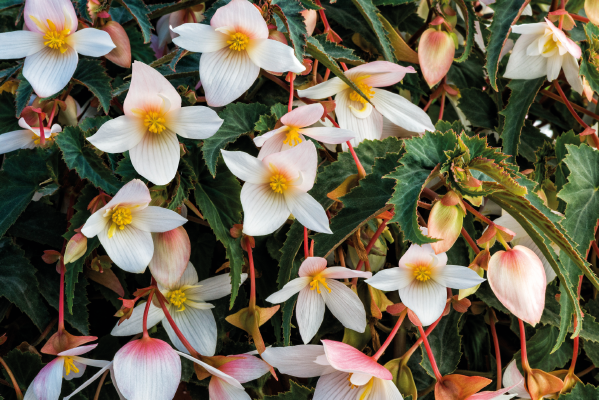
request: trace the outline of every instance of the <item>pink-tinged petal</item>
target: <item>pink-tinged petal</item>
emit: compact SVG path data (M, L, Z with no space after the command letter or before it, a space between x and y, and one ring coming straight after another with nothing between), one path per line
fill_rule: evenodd
M241 357L241 358L224 364L219 369L223 372L239 381L241 383L245 383L259 378L269 372L269 365L260 359L254 356L245 354L233 355L230 357Z
M480 392L468 397L467 400L506 400L514 398L517 394L506 394L510 388L505 388L495 391L486 391Z
M119 326L118 322L111 332L111 336L132 336L142 332L143 330L143 316L146 304L145 301L135 307L130 318L122 322ZM157 307L150 303L150 305L147 322L147 327L150 328L156 325L165 318L164 313L161 308Z
M132 73L131 84L123 105L125 114L135 116L133 110L136 109L147 111L156 111L160 110L163 104L163 98L159 94L170 101L170 109L171 111L181 107L181 97L169 81L160 73L153 68L139 61L134 61L132 65Z
M521 398L531 398L525 387L525 383L524 378L521 372L519 371L516 360L512 360L505 370L503 376L502 382L504 387L510 388L509 392L515 394Z
M392 379L392 375L387 369L372 358L364 354L350 345L340 342L328 340L322 340L327 359L332 367L340 371L352 373L357 373L368 374L375 377L388 380Z
M337 106L335 111L340 128L350 130L356 134L355 138L351 140L352 146L356 146L365 139L374 140L379 140L382 134L383 118L381 113L374 108L367 118L358 118L351 111L350 106L358 109L362 109L362 103L349 100L350 90L345 90L338 94L335 99Z
M411 266L416 265L423 265L434 264L436 260L437 267L445 266L447 262L447 253L441 253L436 255L430 244L426 244L422 246L412 245L409 248L399 261L399 267L404 268L411 269Z
M404 288L411 284L414 279L413 272L408 268L400 268L396 267L378 271L373 277L366 280L365 282L371 286L380 290L389 291L399 290Z
M548 24L545 22L540 22L538 23L524 24L516 25L512 26L511 31L514 33L526 35L543 35L548 27Z
M257 157L258 160L262 160L266 157L272 154L280 152L287 145L283 142L286 140L286 131L289 129L285 126L278 129L257 137L254 140L254 142L257 147L261 147L260 151Z
M241 191L241 201L244 213L243 229L243 233L252 236L258 236L270 234L283 225L291 213L288 208L284 196L273 191L271 187L267 184L262 184L258 185L250 183L245 183Z
M267 132L262 135L258 136L254 138L254 143L257 147L261 147L271 140L274 136L280 136L283 138L285 138L284 132L288 131L289 129L288 127L284 125L280 127L271 131ZM283 142L281 139L281 143Z
M507 251L498 251L490 258L487 277L492 290L503 305L516 316L534 326L539 322L544 308L546 284L546 278L542 263L533 251L523 246L518 245Z
M302 263L297 274L301 277L312 277L326 270L327 268L327 260L321 257L307 257Z
M226 164L230 171L237 177L243 181L253 184L261 184L268 183L270 180L271 173L266 165L258 159L244 152L238 151L231 151L221 150L221 153Z
M313 33L315 29L318 18L318 14L316 10L305 10L300 12L304 18L304 21L306 26L307 34L308 36L312 36Z
M190 239L185 229L181 226L172 230L161 233L153 233L152 236L154 244L154 251L153 256L148 266L153 276L159 284L165 287L171 288L176 285L188 266L191 250ZM195 270L192 265L192 269Z
M233 0L228 4L219 8L211 19L210 24L213 28L230 27L236 32L244 33L251 39L266 39L268 36L268 30L267 25L259 10L253 4L246 0Z
M364 271L358 271L343 267L330 267L323 271L322 276L326 278L333 279L344 279L359 278L363 278L367 279L372 277L372 273Z
M230 36L215 30L212 26L198 23L187 23L177 27L173 26L171 31L179 35L171 40L178 46L187 50L195 52L204 53L214 52L229 46L227 42Z
M562 68L567 80L575 91L582 95L583 87L582 80L579 75L579 66L577 60L571 55L564 55L562 62Z
M278 304L286 301L293 296L309 285L312 280L312 277L301 277L292 280L285 285L282 289L270 295L266 300L267 301L274 304Z
M217 334L217 326L211 309L199 309L186 305L185 310L178 310L176 306L168 305L169 311L175 323L192 346L195 349L202 355L207 356L213 356L216 348ZM174 346L181 352L188 353L188 351L180 340L168 321L164 319L163 325Z
M430 131L434 131L435 129L429 116L419 107L415 105L405 98L401 96L382 89L373 89L375 94L371 100L378 111L393 123L409 131L417 132Z
M430 87L436 85L447 73L452 65L455 52L455 44L449 33L432 28L428 28L421 36L418 48L418 57L424 78Z
M301 128L309 126L315 123L323 116L324 112L324 107L319 103L315 103L309 105L301 106L284 115L280 120L282 124L292 127Z
M130 116L124 115L105 122L95 134L86 139L100 150L110 153L121 153L130 150L139 144L147 133L147 127L145 127L142 119L134 115Z
M187 222L187 219L176 212L165 208L154 206L149 206L140 211L132 210L132 217L131 226L143 231L152 232L167 232L173 230Z
M91 345L81 346L68 350L61 352L56 355L60 356L78 356L86 353L92 350L96 347L97 347L97 344L93 344Z
M315 290L311 290L307 287L300 291L296 305L296 317L302 339L305 344L309 343L316 334L324 318L325 307L325 303L322 296Z
M544 268L547 283L551 282L556 277L556 273L547 259L539 248L529 236L525 236L520 239L516 239L512 240L512 245L520 245L528 248L532 251L538 256L542 263ZM559 252L559 247L555 246L558 248L553 247L557 254Z
M219 299L226 296L230 295L232 290L231 277L229 274L224 274L216 276L197 282L200 287L188 289L186 293L188 298L192 300L210 301ZM241 276L240 286L247 278L247 274L243 273Z
M184 107L171 111L165 115L167 128L183 137L191 139L206 139L214 135L222 125L224 121L219 117L215 111L207 107L200 106Z
M176 134L168 129L159 134L154 134L150 132L144 136L140 143L130 150L131 161L136 171L145 178L157 185L166 185L175 177L180 159L180 146Z
M109 224L103 229L105 230L98 234L99 239L106 252L112 261L119 267L127 272L136 273L143 273L152 258L154 249L151 233L134 228L128 225L122 230L117 228L112 237L108 237Z
M252 61L261 68L269 71L280 72L285 72L290 71L296 73L300 73L305 70L305 66L296 58L292 47L275 40L267 39L255 39L250 41L247 47L247 53Z
M301 97L305 97L311 99L323 99L337 94L349 88L349 86L338 77L333 78L319 84L303 90L298 90L298 95Z
M34 148L34 140L32 137L31 131L27 130L15 130L17 131L8 132L0 135L0 154L4 154L18 149L30 148Z
M545 17L546 22L548 27L553 31L554 37L557 37L560 43L565 46L567 50L571 55L577 59L581 57L582 53L581 49L576 43L566 36L566 34Z
M43 35L36 32L24 31L14 31L10 32L0 33L0 59L15 59L30 56L40 51L44 48L44 42Z
M179 356L166 342L151 338L142 338L128 343L117 352L114 358L114 369L116 381L123 396L129 400L145 400L149 399L160 400L171 400L175 394L181 378L181 362Z
M311 230L316 232L332 234L332 232L329 226L329 219L322 205L309 194L303 191L291 187L284 192L285 200L290 211L294 216L302 225Z
M73 34L67 37L67 44L71 47L78 53L82 55L94 57L100 57L105 55L115 48L116 46L107 32L92 28L87 28L76 32Z
M313 400L355 400L356 388L352 389L349 380L349 374L345 372L335 372L320 377L317 383L314 395Z
M203 53L200 60L200 78L206 94L206 100L209 106L216 107L225 106L238 98L250 88L259 75L260 67L253 63L246 51L236 51L232 50L227 47L218 51L210 53ZM235 2L246 2L246 0L235 0ZM216 11L218 12L226 7L225 6Z
M184 353L178 351L174 351L182 357L186 358L203 367L209 373L215 377L217 377L231 385L239 389L243 389L243 387L236 379L213 367L185 353Z
M547 58L540 56L527 56L527 49L532 43L538 39L538 35L530 35L526 34L519 37L516 41L513 49L508 61L504 75L505 78L514 79L532 79L539 78L547 75Z
M432 279L423 282L418 280L414 279L411 284L404 288L399 290L400 298L404 305L413 311L424 326L428 326L437 320L442 314L445 307L447 291L445 286L439 284Z
M75 50L70 47L63 53L47 47L38 52L25 58L23 74L31 85L38 96L42 98L49 97L60 91L68 84L76 69L78 60L78 56Z
M237 388L233 386L221 379L217 377L211 377L208 387L209 392L210 400L251 400L250 396L242 389Z
M287 151L269 155L262 160L265 166L272 164L278 169L280 173L285 174L292 179L298 178L301 172L301 184L297 185L292 185L294 189L305 192L309 191L313 186L317 169L317 156L316 149L313 143L309 141L305 141Z
M313 362L320 356L324 356L324 349L322 345L297 345L299 346L279 347L269 347L262 353L261 357L268 363L279 370L282 373L300 378L308 378L325 375L337 371L329 365L323 365Z
M54 23L58 31L69 29L71 34L77 30L78 20L71 0L26 0L25 5L24 12L23 12L25 23L29 31L41 33L45 33L36 24L33 18L37 19L41 23L46 26L48 19Z
M144 183L144 182L139 179L134 179L123 186L116 194L101 210L104 210L118 205L123 206L137 206L137 210L144 209L152 199L149 190Z
M463 266L447 265L446 266L438 268L437 272L432 277L436 282L446 287L457 289L467 289L478 285L485 281L485 279L481 278L477 273L469 268Z
M35 396L36 400L56 400L59 398L61 390L64 362L64 357L58 357L43 367L33 381L27 392L31 391Z
M372 87L384 87L393 85L404 79L405 73L414 73L416 72L413 67L405 67L386 61L374 61L352 68L344 74L352 80L362 76L368 75L369 77L362 80L363 83Z
M353 132L346 129L323 127L315 127L313 128L304 128L299 130L300 133L310 137L320 142L324 143L333 144L337 144L344 143L355 138L356 134Z
M331 279L325 279L326 282L331 291L321 288L321 293L326 305L335 317L341 322L343 326L359 333L364 332L366 325L366 313L363 304L356 293L354 292L344 284L338 281Z

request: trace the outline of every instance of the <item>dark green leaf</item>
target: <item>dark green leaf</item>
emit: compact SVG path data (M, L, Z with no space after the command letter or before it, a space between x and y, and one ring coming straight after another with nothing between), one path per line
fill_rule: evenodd
M267 400L309 400L310 395L315 389L310 389L303 386L293 381L290 381L290 391L279 394L275 396L265 396L264 399Z
M51 246L57 250L61 250L63 242L62 235L66 229L66 220L65 215L56 210L55 208L40 201L35 202L31 202L25 211L8 231L8 234L47 245Z
M321 34L319 35L315 35L314 37L321 45L324 50L329 56L333 58L339 62L343 62L348 63L354 65L360 65L364 63L362 59L358 57L354 54L354 50L335 43L327 40L327 34Z
M387 33L382 23L379 18L379 11L375 6L371 0L351 0L355 5L376 35L384 57L387 61L396 62L393 49L391 46L387 37Z
M594 400L598 398L599 394L599 388L596 387L590 384L584 385L580 384L576 384L576 385L569 394L563 394L559 396L558 400Z
M307 34L305 21L301 11L305 10L302 4L299 0L273 0L272 3L275 15L281 19L284 24L289 37L297 59L301 62L303 61L304 49L306 45L306 40Z
M107 74L105 69L99 60L93 59L83 58L78 61L77 68L73 76L74 80L88 88L99 100L105 113L108 114L110 107L110 102L112 99L112 89L110 83L111 79Z
M428 337L428 340L433 354L437 363L438 368L442 375L452 374L457 367L462 354L461 349L461 341L462 337L459 333L458 329L458 325L463 314L451 309L449 315L442 318L438 325ZM421 365L431 377L435 377L432 368L424 350L424 345L421 345L423 355Z
M149 43L151 39L152 24L150 22L148 15L151 12L142 0L118 0L133 16L141 28L145 43Z
M482 127L490 129L494 129L498 125L497 116L497 108L493 100L487 93L475 88L468 88L460 91L459 108L466 116L469 121L476 127Z
M476 18L471 1L457 0L456 3L460 9L464 18L466 27L466 41L464 49L460 57L453 60L459 63L466 61L471 53L474 42L475 30L474 23Z
M16 118L20 118L21 113L28 103L33 92L33 88L21 73L20 73L17 79L19 80L19 85L17 89L15 101L16 103L16 110L15 114Z
M0 94L0 133L10 132L11 131L23 129L18 124L18 120L15 116L14 109L14 96L7 92L3 92L5 93Z
M538 329L534 335L527 340L526 348L529 362L531 367L545 371L553 371L556 369L562 369L572 356L572 346L571 342L567 342L563 345L557 351L552 353L552 349L556 341L559 334L558 328L551 326L543 326ZM520 350L514 355L514 359L518 360L519 367L521 359Z

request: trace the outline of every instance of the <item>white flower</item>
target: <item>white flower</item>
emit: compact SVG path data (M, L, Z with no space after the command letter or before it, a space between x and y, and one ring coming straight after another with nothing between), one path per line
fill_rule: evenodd
M206 301L218 299L231 294L231 279L228 274L220 275L198 282L198 276L195 268L190 262L182 277L176 282L166 287L159 284L159 289L169 302L167 308L174 321L190 344L201 354L205 356L213 356L216 348L217 328L215 320L211 310L214 306ZM111 332L112 336L131 336L143 332L143 316L146 303L142 303L135 307L130 318L115 326ZM162 309L151 304L149 310L147 323L148 329L161 321L174 346L182 352L189 353L179 339L166 318ZM245 281L247 274L242 274L241 282Z
M296 73L304 72L305 68L296 58L292 48L275 40L268 39L269 33L267 25L258 9L251 3L246 0L234 0L217 10L208 25L202 24L184 24L172 30L180 36L173 39L174 43L187 50L203 53L200 60L200 76L206 95L208 106L224 106L241 96L253 83L257 78L261 67L267 71L280 72L290 71Z
M71 0L26 0L23 14L27 30L0 33L0 59L6 59L25 58L23 74L38 95L43 98L51 96L63 89L68 83L76 70L78 59L77 53L87 56L100 57L110 52L115 46L107 32L91 28L84 29L77 31L78 19L72 4Z
M296 306L296 312L300 333L305 344L309 343L316 334L323 321L326 305L332 313L345 327L358 332L364 332L366 325L366 315L363 304L355 292L335 279L356 278L369 278L373 275L369 272L356 271L342 267L333 267L327 268L327 260L319 257L308 257L302 264L298 272L299 277L290 281L279 291L268 297L266 301L273 303L282 303L299 292L299 296Z
M153 257L154 247L151 233L169 231L183 225L187 220L175 212L161 207L149 206L151 197L148 189L141 180L135 179L123 186L110 202L90 216L80 231L89 238L97 235L107 254L115 264L127 272L138 273L143 273Z
M25 129L8 132L0 135L0 154L7 153L19 149L32 149L36 146L40 145L40 127L32 127L28 125L24 118L20 118L18 122L20 126ZM56 133L62 132L60 125L55 124L49 129L44 129L44 136L47 141L52 140Z

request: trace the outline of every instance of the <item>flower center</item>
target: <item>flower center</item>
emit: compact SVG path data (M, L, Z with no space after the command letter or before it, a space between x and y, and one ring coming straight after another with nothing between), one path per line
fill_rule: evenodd
M176 290L169 293L170 299L171 304L172 304L177 307L178 307L178 311L184 311L185 309L184 303L187 301L186 297L184 292L180 290Z
M112 237L116 231L117 227L122 231L126 226L132 222L132 214L130 208L116 206L112 209L107 209L104 215L105 217L110 215L112 223L108 231L108 237L112 239Z
M422 282L428 281L431 277L431 270L429 266L416 266L413 270L413 275L414 275L416 279Z
M358 78L354 80L354 83L363 94L371 100L374 95L374 91L371 89L373 88L362 81L366 79L371 75L366 75ZM365 105L367 104L367 100L362 97L358 92L352 91L349 96L350 100L360 102Z
M277 193L281 194L286 190L288 185L287 186L288 181L285 177L284 175L280 174L278 170L273 166L270 167L274 169L274 172L270 179L270 185L272 190Z
M66 356L64 360L65 375L67 375L68 376L71 372L78 373L80 372L78 368L76 366L72 357Z
M158 112L152 111L145 113L144 124L150 132L160 134L166 129L165 125L165 118Z
M44 36L45 41L44 45L52 49L60 50L63 54L67 49L66 38L70 33L70 29L65 29L61 31L58 31L55 25L52 21L48 19L47 21L49 28L46 32Z
M320 288L320 284L321 284L327 289L330 294L331 290L328 286L326 282L325 277L323 277L321 273L312 278L312 280L310 283L310 290L317 290L317 293L321 294Z
M358 400L362 400L366 399L371 392L373 388L373 386L374 378L371 378L368 383L360 388L360 391L359 395Z
M248 44L249 44L249 40L248 36L242 33L237 32L231 35L230 36L230 40L226 42L230 45L229 48L236 51L240 51L245 50Z
M288 145L293 147L302 142L299 131L299 128L291 127L286 133L286 139L284 140L284 144L288 144Z
M32 134L32 138L33 140L35 145L38 146L40 145L41 141L40 136L34 134L33 136ZM52 136L50 137L45 138L46 143L49 141L54 140L54 139Z

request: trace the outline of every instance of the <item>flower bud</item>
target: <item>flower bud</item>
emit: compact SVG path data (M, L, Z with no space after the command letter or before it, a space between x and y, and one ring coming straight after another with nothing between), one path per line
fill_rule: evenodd
M58 121L61 125L65 126L78 125L78 115L80 111L80 107L72 96L68 95L64 102L64 110L61 106L61 111L58 117Z
M598 25L599 25L599 0L585 0L584 7L584 8L586 15L593 24Z
M306 27L308 36L312 36L316 26L317 20L318 15L316 10L305 10L300 12L304 18L304 20Z
M82 257L86 253L87 249L87 237L80 233L76 233L69 241L66 247L64 258L64 265L75 261Z
M429 28L423 34L420 40L418 51L418 57L424 78L429 85L431 87L438 83L448 72L452 64L455 53L455 43L451 35L447 32L439 30L435 28Z
M411 370L407 365L407 361L402 358L397 358L386 363L385 366L392 374L393 378L391 378L401 393L405 396L411 395L413 400L417 398L417 389Z
M42 256L43 261L48 264L53 264L57 262L61 258L61 254L58 251L54 250L44 250L44 254Z
M116 47L107 54L105 55L107 59L124 68L129 68L131 65L131 48L129 39L123 27L118 23L114 21L108 21L101 29L109 34Z
M490 384L492 381L486 378L477 376L467 376L455 374L443 376L442 380L436 383L434 392L436 400L465 400Z
M274 40L284 44L287 45L288 43L286 38L284 34L280 32L275 28L271 30L269 25L269 34L268 39Z
M440 241L430 244L436 254L444 253L451 248L460 235L466 210L459 195L450 190L440 201L435 202L430 213L428 224L428 235L433 238L441 239Z

